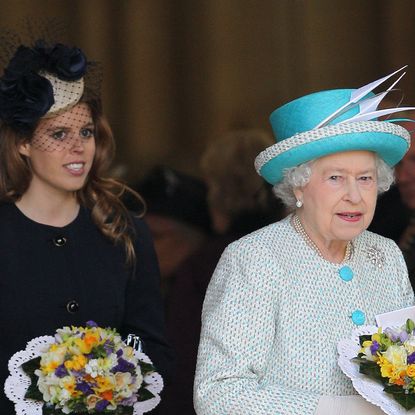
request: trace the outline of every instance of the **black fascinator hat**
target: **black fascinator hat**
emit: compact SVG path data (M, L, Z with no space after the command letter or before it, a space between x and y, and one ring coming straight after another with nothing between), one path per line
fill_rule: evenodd
M0 42L4 42L8 47L7 53L12 57L5 58L4 51L0 51L1 57L5 64L5 68L0 80L0 120L20 134L31 134L40 118L55 116L71 108L79 102L86 90L85 81L88 72L92 69L97 69L97 63L89 62L81 49L41 38L23 43L20 36L13 34L9 31L3 31L0 35ZM95 77L100 80L101 76L95 73ZM94 91L96 96L100 95Z

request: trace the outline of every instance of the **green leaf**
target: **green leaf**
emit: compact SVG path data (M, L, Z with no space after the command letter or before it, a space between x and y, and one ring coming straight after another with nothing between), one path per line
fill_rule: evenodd
M147 375L149 373L155 372L155 367L151 364L141 361L140 360L139 365L141 370L143 374L143 376Z
M45 415L66 415L59 409L54 409L56 408L52 405L50 405L44 404L42 408L42 414Z
M138 401L146 401L146 400L154 398L154 396L148 389L144 388L140 388L140 389L137 394Z
M412 333L415 327L415 324L413 320L409 319L407 319L406 324L406 330L408 334Z
M362 356L367 356L364 354L359 354L358 356L351 359L351 361L355 362L360 364L360 363L364 364L368 362L369 362L367 358Z
M99 345L93 348L92 347L91 353L95 356L93 357L97 359L100 358L105 358L107 355L107 353L104 347L104 345Z
M396 401L407 410L409 410L415 407L415 398L414 394L407 394L403 393L397 394L394 393L393 396Z
M372 335L363 335L359 336L359 342L361 347L363 347L363 342L367 341L371 341L372 339Z
M398 385L389 385L389 384L384 387L384 391L387 393L391 394L398 403L406 409L409 410L415 407L415 394L413 393L406 393L405 389Z
M41 356L34 358L22 364L21 366L23 370L27 375L31 377L33 375L34 375L35 370L39 369L40 368L40 364Z
M401 386L393 384L388 384L384 387L384 391L391 394L405 394L405 391Z
M79 398L75 398L68 402L68 406L71 411L75 413L85 413L86 409L86 408L83 397L77 397Z
M32 359L27 362L23 363L21 366L23 370L29 377L31 382L25 394L25 398L29 399L33 399L39 401L43 401L43 395L39 390L37 386L38 376L34 373L40 366L40 357L35 357L37 358Z
M32 399L38 401L43 401L43 396L41 392L39 390L37 386L37 380L35 381L32 380L25 394L25 398L28 399Z
M379 366L374 362L370 361L366 361L366 362L360 364L359 368L359 372L368 376L373 379L378 380L385 384L386 380L386 379L381 376L381 372Z
M133 415L133 407L129 406L129 407L124 406L120 406L115 410L117 411L108 411L108 413L111 413L117 415Z

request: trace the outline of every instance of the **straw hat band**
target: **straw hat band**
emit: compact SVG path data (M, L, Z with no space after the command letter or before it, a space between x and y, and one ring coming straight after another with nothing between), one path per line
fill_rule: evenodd
M337 124L296 134L275 144L261 152L257 157L255 161L255 167L258 173L266 163L278 156L294 148L320 140L340 135L366 133L385 133L400 137L406 141L409 148L410 142L410 133L404 128L395 124L383 121L360 121L362 122L345 123Z

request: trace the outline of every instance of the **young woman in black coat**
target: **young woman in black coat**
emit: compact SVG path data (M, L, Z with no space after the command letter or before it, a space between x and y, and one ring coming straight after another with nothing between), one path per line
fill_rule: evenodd
M159 286L159 272L150 234L143 221L128 212L119 198L126 189L122 183L104 177L114 153L113 135L102 111L98 93L90 88L88 77L93 76L94 66L88 64L81 50L58 44L52 45L38 42L33 46L21 46L15 53L0 80L0 331L0 381L2 386L8 374L7 361L14 353L25 348L27 342L34 337L54 334L57 328L69 325L84 325L89 319L101 326L116 328L124 338L130 333L139 336L147 353L160 373L165 376L169 371L171 359L170 349L165 340ZM2 393L0 414L14 414L13 406Z

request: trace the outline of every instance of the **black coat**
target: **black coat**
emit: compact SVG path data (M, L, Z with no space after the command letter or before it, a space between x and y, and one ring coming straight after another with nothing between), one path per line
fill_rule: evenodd
M145 350L161 374L165 375L170 371L171 353L164 337L162 304L159 289L159 271L151 238L147 227L141 219L134 219L136 233L135 244L137 260L134 274L125 264L125 254L122 246L114 246L110 240L103 236L92 221L88 209L81 208L78 217L70 224L61 228L39 224L25 217L14 204L2 204L0 208L0 331L0 380L2 386L8 374L7 361L15 352L25 348L27 341L40 335L53 335L56 329L68 325L84 325L89 319L101 326L117 328L123 337L130 333L138 334L144 342ZM0 402L0 414L11 414L15 412L3 393Z

